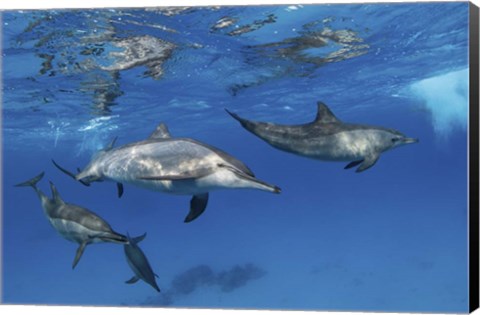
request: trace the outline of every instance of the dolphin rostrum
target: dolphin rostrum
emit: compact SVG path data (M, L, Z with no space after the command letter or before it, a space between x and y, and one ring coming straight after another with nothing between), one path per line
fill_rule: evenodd
M122 183L128 183L151 190L182 195L193 195L190 204L190 211L184 222L190 222L202 214L206 208L210 191L223 188L248 188L280 193L280 188L257 179L249 168L243 163L220 149L189 138L172 138L165 124L161 123L148 139L113 148L113 142L105 149L97 153L92 160L82 171L75 175L56 165L60 170L86 185L95 181L110 180L118 183L119 193L123 191Z
M52 194L52 199L49 199L36 185L44 175L44 171L41 174L25 182L15 185L17 187L26 187L31 186L37 194L41 202L45 215L51 224L60 235L66 239L79 244L72 266L72 270L77 265L87 245L94 243L105 242L124 244L128 242L126 236L116 233L107 222L94 213L82 207L64 202L61 198L54 184L50 182Z
M276 148L285 151L310 158L327 161L352 161L344 167L347 169L359 165L355 172L361 172L373 166L379 158L381 153L402 145L418 142L418 139L410 138L395 130L381 127L358 124L345 123L339 120L323 102L317 102L318 110L316 118L313 122L300 125L280 125L264 122L256 122L247 120L227 110L226 111L241 124L244 128Z
M144 253L137 244L145 238L146 233L138 237L132 238L131 239L127 232L128 243L124 245L124 250L127 262L130 267L134 272L134 276L130 279L125 282L131 284L135 283L140 279L144 281L148 284L152 286L156 291L160 292L160 289L157 284L155 277L159 277L153 271Z

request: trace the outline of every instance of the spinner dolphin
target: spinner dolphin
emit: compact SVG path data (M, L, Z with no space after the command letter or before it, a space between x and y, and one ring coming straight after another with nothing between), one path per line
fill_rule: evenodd
M189 138L172 138L165 124L161 123L148 139L113 148L114 141L105 149L97 153L89 164L76 175L64 169L53 161L60 170L86 185L95 181L110 180L118 183L119 195L123 192L123 184L127 183L151 190L180 195L193 195L190 204L190 211L184 222L189 222L195 219L203 213L207 205L210 191L218 189L231 188L244 188L257 189L274 193L280 193L280 188L255 178L253 172L242 162L223 151L214 147Z
M344 167L346 169L360 165L355 172L362 172L373 166L379 158L381 153L403 145L418 142L418 139L410 138L395 130L381 127L358 124L345 123L339 120L324 103L318 102L318 112L314 121L306 124L298 125L281 125L265 122L256 122L245 119L236 114L225 110L246 129L274 147L284 151L314 159L326 161L352 161Z
M73 263L72 268L75 268L81 257L87 245L94 243L105 242L124 244L128 242L127 237L115 232L107 222L97 215L89 210L82 207L64 202L60 196L54 184L50 182L52 194L52 199L48 198L36 185L43 177L43 172L29 181L14 185L18 187L32 187L37 194L41 202L44 213L51 224L60 235L66 239L79 244Z
M160 289L157 284L155 277L159 277L153 271L149 262L144 253L137 244L142 241L146 237L146 233L138 237L132 238L131 239L127 232L128 244L124 244L124 251L127 262L130 267L134 273L134 276L130 279L125 282L131 284L136 283L138 280L142 280L153 287L157 292L160 292Z

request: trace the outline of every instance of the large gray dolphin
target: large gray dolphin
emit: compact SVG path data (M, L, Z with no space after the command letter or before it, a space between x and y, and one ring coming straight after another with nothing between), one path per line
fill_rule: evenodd
M190 222L202 214L206 207L210 191L223 188L248 188L280 193L280 188L257 179L249 168L240 161L228 154L214 147L189 138L172 138L165 124L161 123L148 139L114 148L112 143L105 149L97 153L92 160L82 171L75 175L67 171L54 162L60 170L86 185L95 181L110 180L119 183L119 196L123 190L122 183L127 183L152 190L181 195L193 195L190 204L190 211L184 222Z
M110 242L124 244L128 242L127 237L113 231L109 224L99 216L89 210L73 204L65 203L61 198L54 184L50 182L52 194L52 199L50 199L35 185L43 178L44 174L43 172L29 181L14 185L18 187L24 187L31 186L37 194L41 202L45 215L51 224L62 237L68 240L79 244L72 266L74 269L79 261L87 245L94 243L105 242Z
M125 282L129 284L135 283L140 279L144 281L150 285L156 290L160 293L160 289L157 284L155 277L159 277L153 271L144 253L137 244L145 238L146 233L138 237L132 238L131 239L127 232L128 244L124 244L124 250L127 261L128 264L134 273L134 276L130 279Z
M240 117L236 114L226 110L231 116L241 123L244 128L276 148L285 151L310 158L327 161L352 161L345 166L345 170L360 164L355 172L361 172L373 166L383 152L406 144L418 142L418 139L409 138L395 130L381 127L358 124L345 123L339 120L324 103L318 102L318 111L315 120L309 123L300 125L280 125L264 122L258 122L250 121Z

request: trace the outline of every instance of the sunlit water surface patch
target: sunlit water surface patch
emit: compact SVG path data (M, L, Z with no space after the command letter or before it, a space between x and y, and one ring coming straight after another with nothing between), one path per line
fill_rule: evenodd
M409 89L413 95L421 101L423 106L431 113L432 125L439 137L446 138L457 129L466 130L468 120L469 70L464 68L463 70L455 71L421 80L410 85Z

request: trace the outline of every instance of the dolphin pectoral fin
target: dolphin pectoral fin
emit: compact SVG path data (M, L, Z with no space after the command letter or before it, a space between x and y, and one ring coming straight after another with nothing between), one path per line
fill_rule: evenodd
M117 181L117 188L118 198L121 198L123 194L124 190L123 185L122 183L118 183Z
M209 194L207 193L203 193L205 194L194 195L191 200L190 203L190 211L184 221L186 223L190 222L194 220L202 214L207 206Z
M353 161L348 164L343 168L345 169L349 169L356 166L364 161L365 160L356 160L358 161Z
M357 173L362 172L370 168L376 163L380 156L381 155L376 154L376 155L367 156L363 161L363 162L356 170Z
M128 284L133 284L137 282L140 278L136 276L133 276L132 278L124 282Z
M55 167L56 167L65 174L77 181L76 176L76 175L69 171L65 169L58 164L52 159L53 160L51 160ZM85 186L90 186L90 184L81 180L77 180ZM80 171L77 167L77 169L79 172L80 174Z
M76 255L73 262L72 267L73 270L78 263L88 243L87 242L83 242L83 244L82 242L77 250Z

